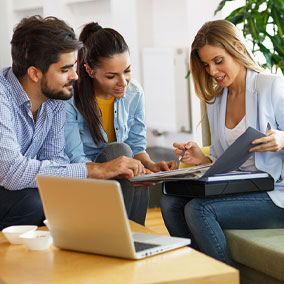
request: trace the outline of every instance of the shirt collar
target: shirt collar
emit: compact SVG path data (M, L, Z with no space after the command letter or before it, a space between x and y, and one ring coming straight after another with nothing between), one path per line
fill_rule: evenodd
M11 67L10 67L7 73L7 80L10 84L12 91L12 97L17 105L19 105L19 106L28 102L30 103L30 100L28 96L22 86L18 79L13 72Z
M246 80L246 94L254 94L256 91L256 81L258 73L259 72L252 71L254 70L247 69Z
M11 67L10 67L8 68L7 69L6 78L8 82L9 82L11 87L12 97L17 105L20 106L25 104L29 109L31 107L31 103L30 99L25 91L22 86L18 79L13 72ZM42 105L50 106L53 109L57 107L59 101L61 103L63 102L60 100L50 100L50 99L45 102Z

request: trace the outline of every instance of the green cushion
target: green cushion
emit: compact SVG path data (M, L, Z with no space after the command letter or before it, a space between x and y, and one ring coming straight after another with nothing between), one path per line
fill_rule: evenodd
M279 280L261 272L240 264L238 263L236 263L236 268L239 269L240 273L241 284L283 284L284 282L284 281Z
M263 229L261 230L226 230L225 233L232 256L235 261L243 265L282 281L284 281L284 229Z

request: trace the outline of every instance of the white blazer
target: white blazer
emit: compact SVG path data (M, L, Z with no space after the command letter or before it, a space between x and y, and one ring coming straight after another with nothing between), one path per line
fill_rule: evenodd
M272 129L284 131L284 77L268 74L255 72L251 70L247 70L246 81L246 127L250 126L264 133L267 131L267 123L269 122ZM214 104L207 104L208 116L211 134L211 142L210 155L218 159L229 146L226 141L225 134L225 121L227 98L228 88L225 88L222 96L218 97ZM283 164L284 158L284 151L283 149L278 152L255 152L255 165L257 169L267 172L277 181L281 177L283 178L282 182L275 183L275 190L268 193L275 204L280 207L284 208L284 170Z

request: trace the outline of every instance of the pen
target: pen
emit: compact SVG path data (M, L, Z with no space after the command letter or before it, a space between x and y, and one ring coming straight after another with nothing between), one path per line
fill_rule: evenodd
M181 160L182 159L184 155L187 150L188 149L184 148L178 159L180 162Z
M271 126L269 122L267 124L267 131L271 130Z

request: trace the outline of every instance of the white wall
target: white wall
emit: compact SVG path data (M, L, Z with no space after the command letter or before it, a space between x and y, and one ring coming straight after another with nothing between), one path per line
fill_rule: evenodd
M37 14L44 16L54 15L64 20L72 26L78 35L83 25L88 22L93 21L98 21L103 27L112 27L118 30L125 38L130 48L133 70L133 76L143 84L142 67L142 51L144 47L159 48L182 47L190 47L194 37L197 31L205 21L212 20L214 11L221 0L200 0L196 1L190 0L80 0L0 0L0 36L1 40L0 45L0 67L11 65L10 51L10 47L9 43L12 35L13 26L20 21L22 17ZM194 93L192 81L190 86L191 108L192 133L171 132L166 130L162 136L155 136L152 129L148 128L148 146L159 146L171 148L174 141L183 141L194 140L201 144L201 129L196 127L200 119L200 104ZM164 112L163 116L172 115ZM223 15L216 15L220 18Z
M147 43L154 47L190 47L196 33L204 22L214 19L214 12L218 5L219 0L201 0L197 1L187 0L178 0L174 1L170 0L152 0L152 24L151 29L153 30L152 41ZM155 136L152 132L156 133L156 129L148 129L148 140L151 145L155 146L172 147L173 142L177 141L182 142L190 140L197 141L201 146L202 142L201 131L201 126L197 127L201 118L200 111L200 104L199 100L195 95L192 81L190 87L191 109L191 116L192 132L190 133L163 131L164 134L160 136ZM164 115L168 116L172 113L165 113Z
M7 66L11 64L10 49L10 41L12 36L13 20L12 6L12 2L7 0L0 0L1 5L0 26L0 39L1 37L0 46L0 67Z

